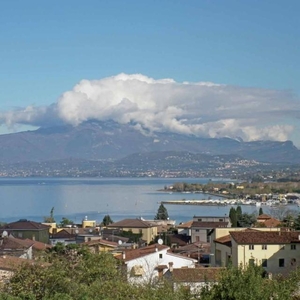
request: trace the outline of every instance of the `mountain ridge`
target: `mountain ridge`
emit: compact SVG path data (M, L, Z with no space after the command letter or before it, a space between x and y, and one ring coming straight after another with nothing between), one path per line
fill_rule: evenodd
M122 125L112 121L102 122L88 121L75 127L68 125L62 125L54 127L42 128L33 131L29 131L10 134L0 135L0 163L13 163L31 161L47 161L61 159L75 158L91 160L116 160L135 153L139 153L169 151L188 151L192 153L200 153L214 155L223 155L232 154L240 156L246 159L253 159L258 161L276 163L300 163L300 150L290 141L281 142L275 141L261 141L245 142L241 140L233 139L227 137L221 138L203 138L175 133L157 132L152 135L146 135L142 133L129 124Z

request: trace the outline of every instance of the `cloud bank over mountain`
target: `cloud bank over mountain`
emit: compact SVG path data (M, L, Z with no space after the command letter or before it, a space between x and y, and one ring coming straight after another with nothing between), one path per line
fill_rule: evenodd
M9 126L16 124L22 124L38 126L49 126L62 123L76 125L89 120L113 120L122 124L131 123L138 130L150 133L161 132L165 131L207 137L224 137L241 138L246 141L261 140L275 140L282 141L287 140L294 129L290 121L295 120L299 115L300 107L298 99L291 92L257 88L249 88L204 82L187 82L179 83L171 79L162 79L156 80L141 74L134 74L130 75L122 73L118 75L97 80L82 80L70 91L65 92L56 102L49 106L44 107L30 106L0 113L0 123Z

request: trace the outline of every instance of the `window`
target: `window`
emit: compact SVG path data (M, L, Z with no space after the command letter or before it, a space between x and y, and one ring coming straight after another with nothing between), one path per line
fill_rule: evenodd
M291 244L291 250L296 250L296 244Z
M196 229L195 232L199 232L199 229Z
M24 237L23 236L23 235L20 231L18 234L19 239L20 238Z
M291 266L296 266L296 258L292 258L291 261Z
M267 245L262 245L262 250L267 250Z
M279 261L279 267L284 267L285 265L285 260L282 258L280 258Z
M219 219L219 222L223 222L225 220L223 219Z
M262 267L266 268L267 266L267 259L262 259Z
M163 254L160 253L159 256L160 260L161 259L163 258Z
M254 245L249 245L249 250L254 250Z
M253 260L255 259L249 259L249 266L253 266L255 261Z
M198 219L199 222L203 221L201 220L203 219Z

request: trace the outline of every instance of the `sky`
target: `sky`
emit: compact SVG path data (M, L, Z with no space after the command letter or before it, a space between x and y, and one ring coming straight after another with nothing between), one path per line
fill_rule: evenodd
M146 134L165 131L208 137L222 137L241 138L246 141L263 140L292 140L299 148L300 74L300 0L260 0L242 1L238 0L156 1L103 1L99 0L79 1L75 0L51 1L1 1L0 15L0 134L63 124L77 125L90 119L103 120L111 119L122 124L129 123L138 130Z

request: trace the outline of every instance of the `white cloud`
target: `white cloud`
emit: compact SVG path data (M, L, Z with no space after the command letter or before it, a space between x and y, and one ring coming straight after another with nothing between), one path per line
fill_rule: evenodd
M162 79L156 80L141 74L130 75L122 73L116 76L91 81L87 80L82 80L70 91L65 92L54 105L47 107L35 107L31 106L25 109L0 114L0 122L8 124L20 123L38 125L51 124L51 120L62 121L75 126L85 121L92 119L105 120L112 119L122 124L132 122L137 130L142 132L146 129L151 132L166 131L210 137L239 137L249 141L264 139L278 140L282 141L288 139L293 130L292 126L283 122L290 118L295 118L300 107L290 92L265 89L231 86L209 82L200 82L192 83L188 82L178 83L171 79Z

